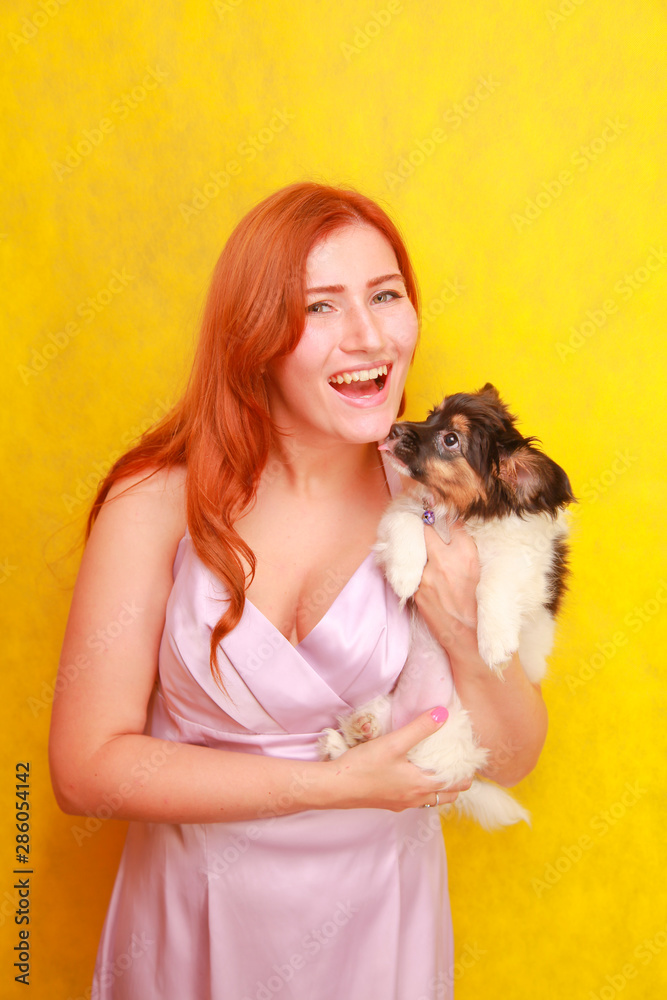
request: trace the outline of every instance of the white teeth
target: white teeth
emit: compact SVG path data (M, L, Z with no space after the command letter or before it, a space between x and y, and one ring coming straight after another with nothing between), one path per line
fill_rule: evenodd
M333 384L341 384L344 382L348 384L352 382L374 380L380 376L388 374L388 365L383 365L376 368L366 370L350 372L346 372L330 377L328 381Z

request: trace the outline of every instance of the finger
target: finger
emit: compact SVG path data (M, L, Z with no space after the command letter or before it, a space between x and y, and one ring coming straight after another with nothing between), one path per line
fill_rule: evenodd
M451 789L439 790L435 789L426 793L425 801L419 803L422 808L436 808L445 805L451 805L457 799L459 792Z
M444 786L442 783L442 778L437 778L424 771L423 774L427 780L431 779L433 782L433 791L437 791L441 796L444 794L452 794L455 796L462 791L466 791L470 788L473 779L467 779Z
M424 739L438 730L447 720L449 714L447 709L441 705L421 714L410 723L396 730L391 734L398 753L405 753Z
M456 794L460 792L468 790L470 788L473 779L471 778L448 786L444 789L440 790L442 796L442 792L448 793L452 792Z
M466 791L470 788L473 779L472 778L444 787L436 787L426 793L427 797L425 802L421 803L422 808L450 805L455 801L460 793Z

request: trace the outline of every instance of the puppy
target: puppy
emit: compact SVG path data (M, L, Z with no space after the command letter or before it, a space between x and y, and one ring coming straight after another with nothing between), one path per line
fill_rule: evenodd
M450 541L450 527L457 520L474 539L479 553L480 579L477 591L477 633L480 656L498 676L516 651L530 681L540 683L546 672L546 659L553 645L555 619L564 593L567 570L567 526L563 509L575 500L565 471L533 445L536 439L522 436L494 386L488 383L476 393L449 395L423 422L395 424L381 447L404 479L404 493L391 501L380 523L375 557L403 605L417 591L427 559L423 525L431 524L446 543ZM488 751L478 745L469 718L454 689L447 655L413 609L411 645L408 660L390 697L380 697L338 722L342 731L326 730L319 741L323 757L335 758L351 746L402 725L433 704L448 705L449 718L445 726L411 750L409 759L438 778L443 787L472 779L487 763ZM474 779L470 789L457 795L456 808L489 829L529 819L528 813L506 791L486 780Z

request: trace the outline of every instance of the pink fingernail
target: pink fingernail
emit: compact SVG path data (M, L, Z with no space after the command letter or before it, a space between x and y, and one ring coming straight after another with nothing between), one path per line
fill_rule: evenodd
M434 709L430 713L435 722L439 723L443 723L447 720L449 715L448 710L444 707L441 706Z

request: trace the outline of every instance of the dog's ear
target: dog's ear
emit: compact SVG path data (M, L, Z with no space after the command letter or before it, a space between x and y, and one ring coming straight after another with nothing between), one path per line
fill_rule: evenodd
M510 428L515 428L517 418L512 414L503 400L495 386L488 381L476 394L479 404L488 412L505 424L505 432L510 432ZM522 436L517 431L514 436L518 437Z
M495 386L488 381L477 393L478 396L485 396L490 400L497 403L502 403L501 398Z
M568 477L562 468L542 452L532 446L533 439L527 438L510 450L500 449L499 478L511 494L519 513L549 512L554 517L558 510L575 501Z

